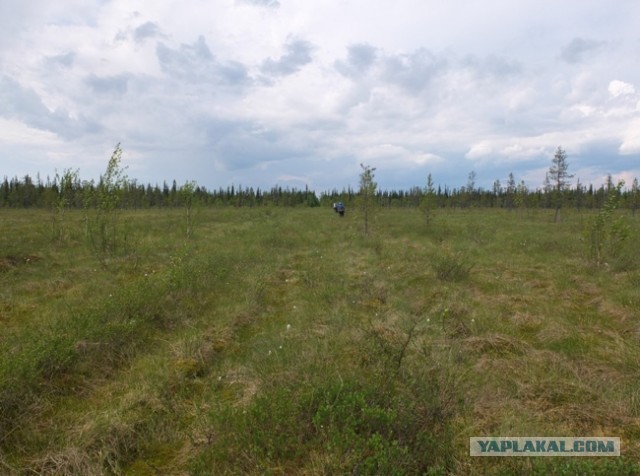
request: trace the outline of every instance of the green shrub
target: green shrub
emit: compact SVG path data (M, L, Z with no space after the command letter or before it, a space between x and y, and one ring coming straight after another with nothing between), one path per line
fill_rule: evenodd
M468 256L461 252L453 253L445 249L443 252L434 256L432 260L432 266L439 280L452 282L463 281L469 278L470 272L474 265L470 261Z

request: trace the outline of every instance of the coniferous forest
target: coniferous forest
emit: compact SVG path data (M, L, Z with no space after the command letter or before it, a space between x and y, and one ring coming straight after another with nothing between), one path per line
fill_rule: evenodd
M182 207L188 201L204 206L256 207L261 206L310 207L325 206L337 201L343 201L348 207L355 201L358 191L351 188L322 191L275 186L268 190L259 188L230 185L226 188L209 190L192 182L179 185L174 179L170 186L166 181L161 185L142 184L133 179L126 179L119 185L120 203L121 208L137 209L171 207ZM474 207L520 209L555 208L557 198L552 188L548 186L533 189L526 186L524 182L516 183L512 174L505 185L496 180L491 189L476 188L472 183L459 188L440 186L431 188L415 186L407 190L376 190L376 205L383 207L418 207L428 197L437 208L459 208ZM102 177L98 182L81 180L77 172L68 172L45 180L29 176L9 178L5 176L0 185L0 208L55 208L62 200L66 207L78 209L94 207L97 191L105 185ZM562 189L560 199L563 206L578 209L599 209L604 205L608 192L616 187L610 175L605 183L596 188L592 185L586 186L577 181L574 186ZM640 188L636 179L621 190L620 207L636 211L640 206Z

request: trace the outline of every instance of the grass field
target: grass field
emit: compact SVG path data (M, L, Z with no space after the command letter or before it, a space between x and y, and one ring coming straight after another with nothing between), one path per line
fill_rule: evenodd
M126 231L126 244L106 254L88 243L84 214L76 210L56 219L47 211L1 210L0 259L0 473L9 475L304 474L640 474L640 260L631 244L638 242L639 221L625 214L631 236L606 263L596 266L588 253L591 215L565 211L561 223L553 223L553 211L519 213L502 210L438 210L429 227L416 209L377 210L365 237L357 210L340 219L331 209L197 209L187 240L185 210L124 211L115 226ZM470 458L468 441L471 436L619 436L622 442L621 458Z

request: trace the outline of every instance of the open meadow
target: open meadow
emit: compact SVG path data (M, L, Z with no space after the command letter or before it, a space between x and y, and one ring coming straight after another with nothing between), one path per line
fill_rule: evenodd
M562 210L560 222L553 223L553 210L436 209L429 224L417 208L374 209L364 236L361 212L350 208L342 219L329 208L194 208L124 211L108 224L113 234L90 227L83 211L73 209L58 217L49 210L0 210L0 474L90 475L353 474L501 475L516 474L640 474L640 257L637 252L640 219L620 211L630 237L594 261L591 234L595 212ZM622 438L622 457L560 458L470 458L470 436L605 436Z

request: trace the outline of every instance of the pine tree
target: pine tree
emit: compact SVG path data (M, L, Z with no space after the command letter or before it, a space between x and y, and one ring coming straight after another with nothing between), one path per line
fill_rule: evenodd
M569 186L569 179L574 176L568 173L567 153L559 145L552 161L552 165L549 170L548 175L549 185L553 194L553 197L555 209L554 222L557 222L562 202L563 193Z

